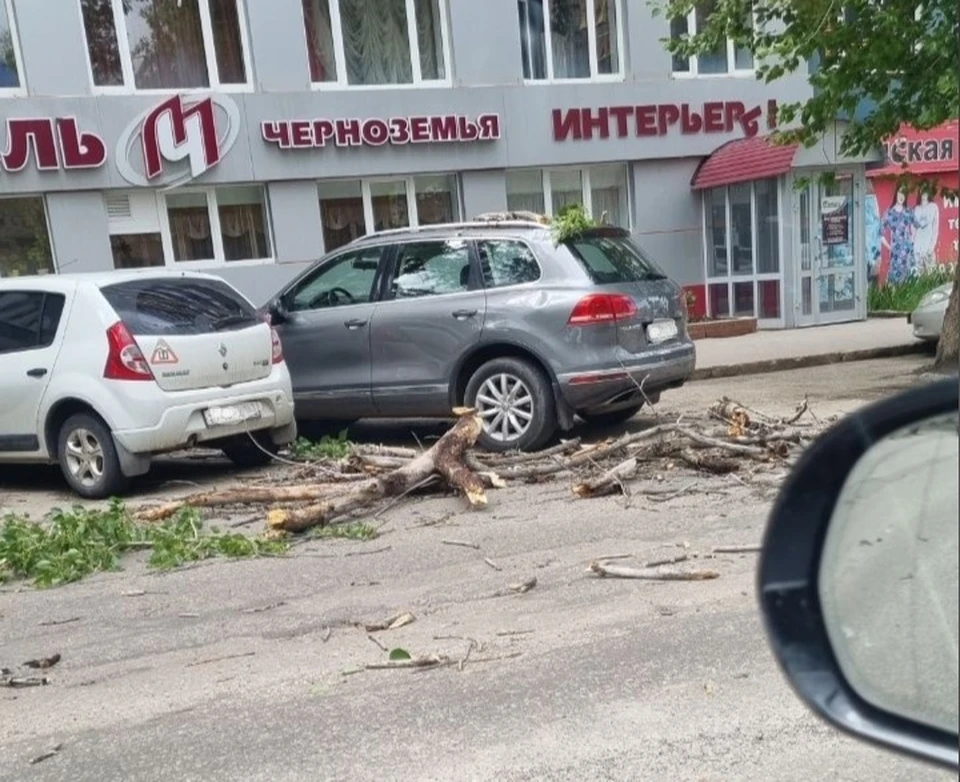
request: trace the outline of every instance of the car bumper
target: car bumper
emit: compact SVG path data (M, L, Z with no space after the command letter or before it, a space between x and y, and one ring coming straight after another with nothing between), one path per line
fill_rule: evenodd
M696 350L691 341L658 348L642 355L626 357L614 367L565 373L557 377L563 399L576 411L614 409L644 402L644 395L651 397L665 389L682 385L694 372L696 361Z
M925 340L939 340L941 333L942 325L945 314L945 308L931 308L917 309L909 315L907 319L912 328L914 337Z
M244 390L212 389L201 394L191 392L190 400L166 406L158 423L149 427L117 429L113 432L115 440L131 454L149 454L175 450L250 432L273 430L276 445L283 445L295 439L294 403L289 383L268 383L246 384ZM207 425L203 412L212 407L224 407L254 402L260 404L261 417L228 425Z

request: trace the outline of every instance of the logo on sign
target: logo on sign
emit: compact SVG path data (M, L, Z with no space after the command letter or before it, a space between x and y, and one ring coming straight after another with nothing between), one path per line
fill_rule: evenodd
M165 341L159 340L152 354L150 363L156 365L172 365L178 363L178 357Z
M169 189L201 176L221 162L238 137L240 126L240 114L236 102L225 96L211 96L190 102L177 95L140 114L121 136L118 144L117 167L123 178L135 185Z

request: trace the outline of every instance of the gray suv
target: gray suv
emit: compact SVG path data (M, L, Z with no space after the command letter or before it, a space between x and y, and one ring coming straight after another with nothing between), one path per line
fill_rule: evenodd
M654 403L662 390L681 386L695 369L695 349L687 333L684 294L620 228L592 228L575 239L556 245L548 225L520 220L474 221L382 232L361 238L319 260L287 286L266 305L280 336L292 378L297 420L308 431L312 422L351 422L361 418L449 417L454 406L476 407L485 424L480 444L491 451L532 450L542 447L560 430L572 429L576 415L591 423L610 424L628 420L649 400Z

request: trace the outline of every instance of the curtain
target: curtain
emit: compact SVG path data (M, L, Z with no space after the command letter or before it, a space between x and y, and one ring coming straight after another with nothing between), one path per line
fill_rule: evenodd
M82 0L81 10L87 41L88 55L92 70L94 83L98 86L118 86L123 84L123 75L114 16L111 0Z
M127 31L131 51L136 87L142 89L171 89L209 87L198 0L127 0L125 7Z
M326 199L321 201L321 216L325 251L330 252L366 234L363 203L361 198Z
M375 224L375 231L387 230L397 228L403 228L409 226L409 221L406 195L394 195L372 196L372 202Z
M348 82L357 85L396 84L412 82L411 49L408 34L405 0L339 0Z
M206 0L209 2L212 32L220 83L231 84L245 83L246 79L241 40L240 25L237 6L238 0Z
M265 258L270 255L267 249L262 204L244 204L219 207L219 214L224 246L224 256L227 261Z
M507 206L509 211L527 211L539 214L545 214L545 206L543 192L538 193L508 193L507 198Z
M175 259L179 261L208 260L214 258L212 239L207 206L201 207L187 207L168 210Z
M554 0L551 11L551 36L555 78L584 78L590 76L587 16L587 0Z
M308 56L312 82L336 81L337 77L332 27L329 4L330 0L303 0L303 8L308 46Z
M622 199L622 191L616 187L609 188L594 189L591 194L593 218L599 222L606 212L604 224L625 228L629 228L621 209Z
M421 68L421 77L425 80L439 80L445 78L445 63L442 42L442 35L439 0L415 0L415 8Z

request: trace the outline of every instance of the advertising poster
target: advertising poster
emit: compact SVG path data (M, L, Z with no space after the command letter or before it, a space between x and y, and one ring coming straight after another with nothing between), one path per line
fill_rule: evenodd
M850 220L848 200L846 196L826 196L821 199L821 234L824 245L846 245L849 241L849 230Z

